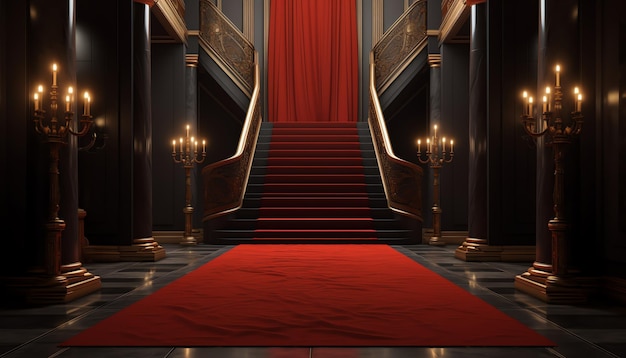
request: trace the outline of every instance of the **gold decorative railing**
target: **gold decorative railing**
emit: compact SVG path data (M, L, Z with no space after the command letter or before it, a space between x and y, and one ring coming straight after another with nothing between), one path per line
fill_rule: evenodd
M203 168L202 173L202 179L204 186L204 203L203 222L241 208L248 180L262 119L260 99L260 80L258 56L255 50L254 55L254 84L251 98L237 149L233 156L222 161L214 163Z
M379 91L383 92L426 45L426 1L417 1L394 24L385 34L372 50L370 54L370 91L369 126L388 204L391 209L418 220L422 221L422 202L421 187L423 172L422 167L399 158L395 155L388 135L382 109L379 100Z
M253 88L255 85L255 72L254 74L255 53L254 46L218 8L210 0L201 0L200 5L200 44L209 55L248 97L252 96Z
M410 63L426 45L427 41L427 9L425 0L420 0L412 4L394 23L385 33L372 50L375 67L375 82L378 93L383 93L394 80Z

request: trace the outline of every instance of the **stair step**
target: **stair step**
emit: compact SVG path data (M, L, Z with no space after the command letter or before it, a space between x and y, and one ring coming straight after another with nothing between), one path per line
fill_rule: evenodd
M267 174L327 174L329 169L328 166L312 165L307 165L305 166L301 165L285 166L269 165L265 168ZM374 166L369 167L365 167L358 165L354 165L352 166L337 166L333 167L333 173L340 174L358 174L362 173L367 174L379 175L379 168Z
M299 149L302 148L310 148L305 144L304 144L288 149L271 149L267 154L269 158L279 157L277 158L306 157L333 157L362 158L362 151L359 149L314 149L316 150L308 149Z
M273 129L288 128L326 128L330 127L335 128L342 128L340 127L349 128L357 128L358 126L357 122L273 122Z
M272 142L355 142L359 143L359 138L358 134L340 134L318 135L303 134L295 135L282 135L272 135Z
M283 193L287 192L292 193L367 193L367 184L363 183L266 183L262 185L263 189L263 193L267 194L278 193ZM251 187L257 184L252 184Z
M303 158L281 157L272 157L267 159L267 165L270 166L324 166L334 167L335 166L354 166L363 165L365 161L360 157L319 157Z
M373 218L336 218L326 217L318 218L314 217L298 218L284 218L262 217L257 219L256 230L321 230L341 230L347 228L351 230L370 230L374 229Z
M322 149L333 150L359 150L361 147L361 143L354 141L348 142L307 142L306 147L312 150L318 150ZM297 147L302 146L302 142L283 141L285 142L272 142L269 146L269 150L277 150L297 148Z
M310 184L319 183L361 183L361 184L365 182L365 176L362 174L345 174L342 173L338 174L268 174L263 176L265 184L272 183L312 183Z

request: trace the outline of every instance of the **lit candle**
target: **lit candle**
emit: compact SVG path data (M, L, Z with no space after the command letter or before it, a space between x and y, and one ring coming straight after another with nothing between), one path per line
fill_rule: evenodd
M197 141L193 142L195 143L194 149L194 153L197 153L198 149L197 151L198 147L198 143Z
M189 130L190 126L188 124L186 127L186 138L190 137L189 136Z
M551 109L551 89L548 85L546 88L546 94L547 100L546 99L547 106L546 104L547 111L548 113Z
M556 87L560 87L560 65L557 64L555 69L556 75L556 81L555 85Z
M66 112L70 112L70 96L68 95L66 95Z
M418 149L417 151L418 155L420 153L421 141L419 138L417 141L417 145Z
M179 141L180 141L180 148L181 156L184 152L183 151L183 138L181 137Z
M194 137L191 137L190 143L193 145L195 141ZM195 151L196 153L197 151L197 147ZM191 148L188 149L191 150Z
M533 97L529 97L528 100L528 114L531 118L533 115Z
M427 138L427 153L431 152L431 145L430 138Z
M89 96L88 92L85 92L84 95L84 110L83 115L85 116L89 114L88 104L88 100Z
M528 95L527 91L523 91L522 97L524 98L524 102L523 115L527 115L528 107Z
M451 148L450 153L453 154L454 152L453 146L454 142L452 139L450 142Z
M40 100L43 100L43 87L44 86L40 85L38 87L39 96Z
M434 125L434 136L436 139L437 135L437 125Z
M548 111L547 108L547 96L544 95L543 98L543 113L546 113Z
M445 153L446 151L446 139L444 136L442 139L442 147L443 145L442 152Z
M176 144L176 140L174 139L172 142L172 154L175 154L176 152L175 148Z
M202 141L203 147L203 153L206 153L206 141L204 140Z
M576 109L577 112L581 112L582 108L582 94L579 93L577 98Z
M57 85L57 65L56 63L52 65L53 75L53 80L52 85L55 86Z

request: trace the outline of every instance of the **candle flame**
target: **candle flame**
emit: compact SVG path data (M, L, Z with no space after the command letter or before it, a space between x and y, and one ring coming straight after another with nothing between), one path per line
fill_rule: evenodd
M180 138L180 143L184 142L183 141L183 139L181 136Z
M173 146L174 144L175 146L176 142L175 138L172 142Z
M38 92L42 93L43 91L43 87L44 86L40 85L38 87Z
M70 102L70 96L68 95L66 95L66 102Z
M206 143L205 139L204 141L203 139L202 144L205 145Z
M421 143L421 141L419 138L417 141L418 147Z
M533 101L533 97L529 97L529 103L531 103L532 105Z
M580 93L579 92L579 88L577 87L575 87L574 92L576 94Z
M522 93L523 98L527 98L528 96L528 95L527 91L523 91L523 95Z
M68 87L68 92L69 94L73 94L73 87L69 86L71 87Z
M85 92L84 94L84 98L87 99L89 99L89 96L88 92Z
M546 94L550 94L551 90L549 86L547 86L546 89Z
M446 140L445 136L444 138L443 136L442 140L445 145Z
M434 125L434 129L437 130L437 125Z
M52 70L56 72L57 70L57 65L55 62L52 67Z
M578 100L581 101L582 101L582 94L578 94Z
M450 144L453 145L454 141L455 140L450 140Z
M34 96L34 100L38 100L39 98L39 97L38 93L35 93Z
M560 65L557 64L555 69L557 73L560 72L561 68L560 69Z
M546 103L547 101L547 96L543 96L543 102Z

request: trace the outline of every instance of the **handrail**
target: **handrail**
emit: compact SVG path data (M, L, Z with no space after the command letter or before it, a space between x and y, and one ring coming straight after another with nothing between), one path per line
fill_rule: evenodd
M426 45L427 41L427 0L420 0L413 3L392 25L375 45L372 50L374 62L376 69L374 78L379 93L383 93L395 79L413 60Z
M200 3L200 17L201 21L200 25L199 44L206 52L248 97L251 97L255 80L254 68L255 58L255 50L253 45L223 13L209 0L202 0Z
M237 149L234 155L229 158L204 167L202 171L202 178L204 185L204 203L203 222L236 210L242 206L244 196L251 168L262 119L260 101L260 75L257 52L254 51L254 85L250 102Z
M388 134L382 109L380 103L378 93L384 91L395 78L415 57L426 46L426 1L417 1L401 16L375 46L370 53L370 105L368 122L373 141L379 168L388 205L391 209L403 215L422 221L422 201L421 186L423 174L423 169L417 165L399 158L395 155Z

